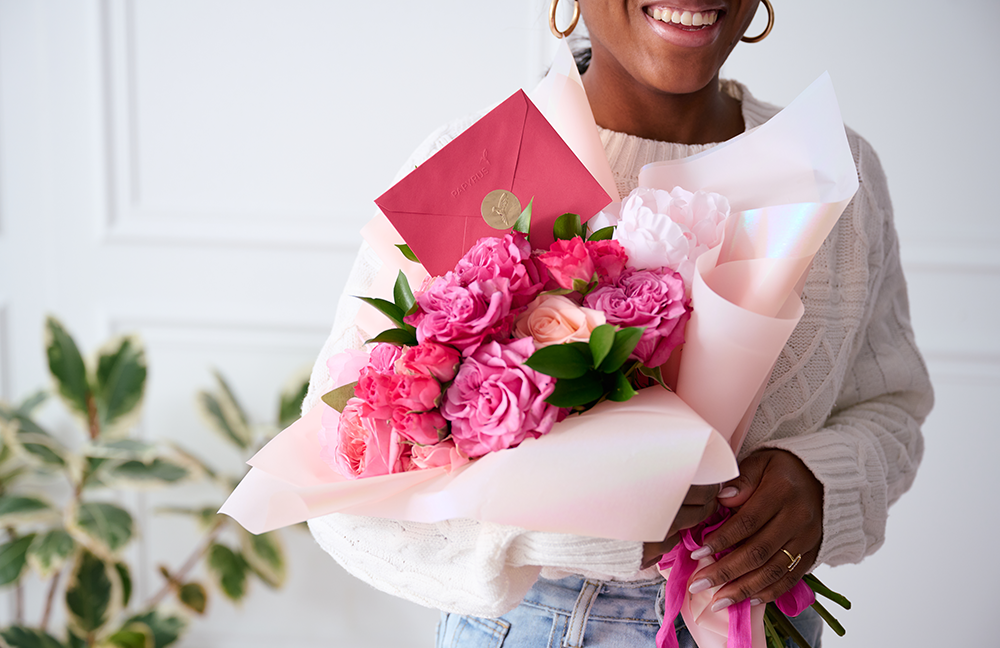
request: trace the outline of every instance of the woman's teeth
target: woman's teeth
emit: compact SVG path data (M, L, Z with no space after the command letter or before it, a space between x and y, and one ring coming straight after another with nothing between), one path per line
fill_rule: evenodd
M667 8L663 9L654 7L651 11L647 11L653 18L662 22L675 24L685 26L692 26L696 27L713 25L716 21L718 16L718 11L693 12Z

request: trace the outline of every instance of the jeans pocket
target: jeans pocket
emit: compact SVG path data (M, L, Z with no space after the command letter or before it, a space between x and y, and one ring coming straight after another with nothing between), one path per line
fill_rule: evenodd
M455 614L445 614L442 618L439 626L437 648L501 648L510 626L501 619L480 618Z

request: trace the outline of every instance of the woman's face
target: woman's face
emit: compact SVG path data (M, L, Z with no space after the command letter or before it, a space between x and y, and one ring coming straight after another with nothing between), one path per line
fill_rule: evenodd
M703 89L716 77L722 65L749 25L760 0L580 0L581 10L590 34L593 50L592 64L604 67L602 73L613 73L619 82L631 83L650 91L672 94L686 94Z

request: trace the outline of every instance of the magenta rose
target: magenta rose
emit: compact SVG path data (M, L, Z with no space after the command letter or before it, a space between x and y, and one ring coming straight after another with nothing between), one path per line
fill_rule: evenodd
M321 448L320 457L345 478L354 479L400 472L403 467L402 457L404 449L387 421L379 421L363 414L367 406L358 399L349 399L338 419L335 409L327 407L328 412L324 411L319 434Z
M531 248L525 235L519 232L511 232L501 238L488 237L480 238L458 263L454 271L464 286L476 281L494 280L500 278L508 280L508 289L512 298L512 308L519 308L529 302L543 290L544 277L537 266L531 262Z
M613 283L599 287L584 298L584 306L604 312L608 323L624 327L645 327L642 338L631 356L649 367L655 367L664 363L674 348L683 343L684 329L691 312L690 299L686 297L683 279L679 274L667 268L651 270L627 270Z
M463 352L469 351L487 339L508 334L510 325L511 296L507 289L508 283L506 279L475 281L467 285L462 285L457 275L450 272L443 276L436 278L424 292L415 298L420 310L406 318L407 323L416 326L418 342L422 343L428 340L453 345Z
M578 279L588 284L592 279L596 268L584 242L579 236L568 240L556 240L550 247L549 251L539 255L538 260L547 267L552 277L561 288L573 290L574 280Z
M363 401L369 407L369 414L379 419L386 419L390 418L394 409L393 395L401 378L391 371L387 372L379 372L370 364L362 370L354 390L355 397Z
M408 412L400 409L393 415L392 424L393 429L404 439L423 446L436 444L442 437L447 435L447 422L438 410L423 412Z
M625 269L628 257L624 249L616 240L606 240L590 241L586 242L586 248L594 263L595 269L601 282L615 281Z
M393 391L389 396L389 400L394 408L394 412L401 410L405 412L426 412L436 407L441 394L441 385L435 378L423 375L397 375Z
M459 352L453 347L428 341L416 346L407 347L403 352L397 364L400 373L432 376L444 384L454 379L461 358Z
M526 438L539 436L549 431L559 414L560 409L544 402L554 389L555 379L530 369L523 362L536 351L532 338L523 338L506 344L488 342L472 352L461 366L454 381L445 394L440 413L451 422L452 437L457 447L470 457L478 457L490 452L516 446Z

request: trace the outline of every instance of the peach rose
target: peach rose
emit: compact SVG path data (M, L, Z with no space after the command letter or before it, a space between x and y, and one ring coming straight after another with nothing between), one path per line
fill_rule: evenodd
M515 320L514 333L516 337L533 337L536 348L569 342L587 342L593 329L606 322L605 314L600 311L579 306L567 297L559 295L541 295L532 302L528 306Z

